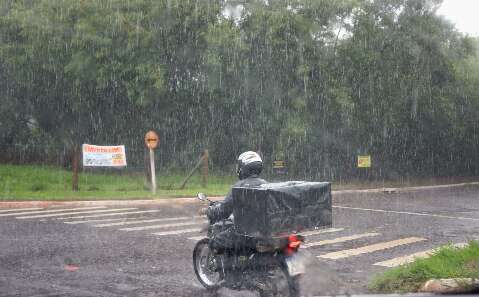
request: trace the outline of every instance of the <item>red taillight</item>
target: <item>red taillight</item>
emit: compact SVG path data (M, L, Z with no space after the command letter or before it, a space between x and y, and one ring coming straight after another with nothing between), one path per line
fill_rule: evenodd
M288 247L295 249L299 248L300 245L302 241L295 235L290 235L288 238Z
M302 236L296 235L290 235L288 238L288 243L284 251L287 255L290 255L297 251L304 239Z

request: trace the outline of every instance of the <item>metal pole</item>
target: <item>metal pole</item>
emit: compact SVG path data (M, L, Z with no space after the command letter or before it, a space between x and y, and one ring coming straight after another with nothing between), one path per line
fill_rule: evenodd
M150 159L151 177L151 184L152 188L151 189L153 194L156 194L156 188L157 190L156 182L155 165L154 154L154 150L150 148L149 152L150 154Z

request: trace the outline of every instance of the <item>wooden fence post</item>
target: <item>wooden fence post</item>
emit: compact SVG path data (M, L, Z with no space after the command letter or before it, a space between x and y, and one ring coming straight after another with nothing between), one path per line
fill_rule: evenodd
M194 167L187 176L182 183L180 187L180 189L184 189L187 183L191 177L195 172L197 170L202 166L202 180L203 186L206 186L207 182L208 172L208 165L209 155L208 150L205 150L204 153Z
M78 145L76 143L74 146L72 160L72 168L73 172L72 181L72 190L75 191L79 191L79 179L78 175L79 167L79 161L80 157L79 154L80 154Z
M209 151L205 149L204 154L202 160L202 183L203 187L207 187L208 178L209 170L209 166L208 168L209 162Z

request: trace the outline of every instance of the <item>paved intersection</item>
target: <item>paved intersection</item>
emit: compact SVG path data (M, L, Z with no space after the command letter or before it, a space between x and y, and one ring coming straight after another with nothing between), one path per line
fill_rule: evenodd
M27 207L12 209L0 209L0 294L4 296L208 296L195 279L191 265L191 251L196 241L202 237L201 230L206 219L195 214L200 204L169 205L149 205L66 207ZM366 285L373 274L411 261L416 257L427 257L440 245L451 243L460 246L472 239L479 238L479 187L465 187L464 188L418 191L396 194L368 193L338 195L334 197L333 228L305 232L306 243L302 248L311 255L310 272L304 282L304 293L312 294L367 293ZM249 293L234 293L240 297ZM233 293L223 292L225 296Z

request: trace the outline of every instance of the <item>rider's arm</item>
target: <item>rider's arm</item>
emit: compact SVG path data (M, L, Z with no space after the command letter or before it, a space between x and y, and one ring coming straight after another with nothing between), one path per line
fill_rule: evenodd
M232 192L230 191L227 195L224 200L213 205L208 208L207 213L208 218L215 222L221 220L226 219L232 214L233 210L233 201Z

